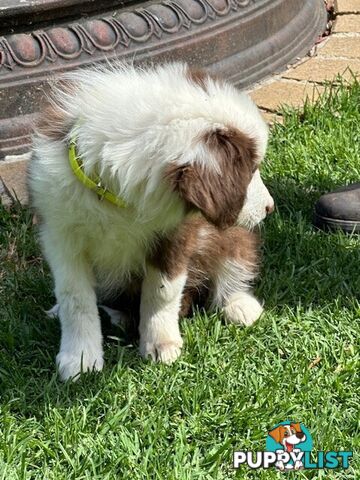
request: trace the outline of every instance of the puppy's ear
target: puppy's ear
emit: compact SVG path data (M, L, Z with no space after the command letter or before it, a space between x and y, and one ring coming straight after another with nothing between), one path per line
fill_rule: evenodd
M182 165L170 165L165 175L173 188L190 206L200 210L209 221L222 229L234 224L246 198L246 191L254 170L256 150L254 141L243 133L235 129L217 129L203 135L191 151L185 155L186 162Z
M274 429L267 433L278 443L281 443L281 441L284 437L284 433L285 429L281 424L280 426Z

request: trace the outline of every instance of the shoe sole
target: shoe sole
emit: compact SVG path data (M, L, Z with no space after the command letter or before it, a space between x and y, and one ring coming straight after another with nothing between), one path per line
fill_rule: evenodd
M349 221L330 218L318 215L315 211L313 221L314 226L320 229L325 231L334 230L341 230L347 233L360 233L360 222L354 221Z

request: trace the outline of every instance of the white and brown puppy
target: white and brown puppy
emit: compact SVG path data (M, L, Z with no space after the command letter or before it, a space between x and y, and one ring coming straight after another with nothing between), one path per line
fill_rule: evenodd
M186 64L176 63L147 69L138 69L120 64L107 69L75 72L67 77L62 87L55 91L49 107L44 111L34 137L29 179L32 201L41 221L40 234L44 252L53 273L62 331L60 351L56 359L62 379L76 376L81 371L103 368L103 348L96 292L118 292L127 288L134 278L141 279L140 330L140 353L169 364L180 355L182 344L178 323L179 311L191 290L208 281L211 288L211 304L222 308L228 320L239 324L250 325L261 315L262 307L251 293L249 283L255 277L256 252L255 239L251 233L234 225L250 228L262 221L273 208L273 200L261 180L258 168L265 154L268 132L260 113L249 97L223 81L215 80L200 72L193 73ZM86 175L90 177L96 174L107 188L127 204L121 208L98 196L79 181L69 165L69 140L74 141Z

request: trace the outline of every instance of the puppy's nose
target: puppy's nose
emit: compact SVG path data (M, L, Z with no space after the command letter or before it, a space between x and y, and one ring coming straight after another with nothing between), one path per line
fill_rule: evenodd
M275 207L274 202L272 199L271 202L269 202L266 206L266 212L267 214L271 214L273 212Z
M296 437L300 439L302 439L304 437L304 433L302 432L296 432Z

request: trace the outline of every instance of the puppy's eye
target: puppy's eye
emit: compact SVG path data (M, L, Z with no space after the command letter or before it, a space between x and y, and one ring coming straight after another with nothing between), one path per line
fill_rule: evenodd
M289 436L289 432L287 431L285 431L284 436L287 437Z
M292 434L295 434L296 433L295 429L292 428L291 431Z

